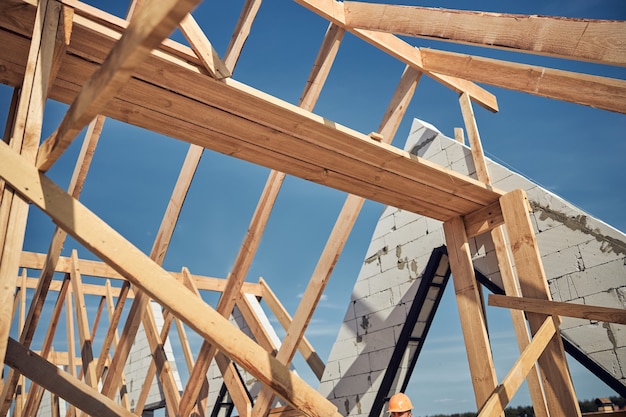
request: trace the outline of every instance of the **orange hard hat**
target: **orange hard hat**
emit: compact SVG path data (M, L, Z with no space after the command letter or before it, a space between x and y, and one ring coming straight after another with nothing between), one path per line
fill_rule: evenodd
M412 410L413 406L409 398L406 394L402 393L397 393L390 397L389 402L388 412L403 412Z

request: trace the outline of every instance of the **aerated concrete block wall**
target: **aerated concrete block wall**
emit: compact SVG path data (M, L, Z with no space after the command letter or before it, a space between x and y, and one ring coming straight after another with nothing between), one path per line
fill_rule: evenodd
M356 282L343 324L329 356L319 390L333 402L344 416L367 416L372 405L427 261L433 249L446 243L441 222L388 206L381 215ZM487 162L493 186L505 191L521 188L526 191L533 208L532 219L553 300L626 309L626 237L623 233L596 219L522 176L492 161ZM626 386L626 326L576 319L564 318L561 328L562 334ZM452 139L445 137L433 125L415 119L404 150L461 173L476 178L470 148ZM472 239L471 246L475 268L502 287L493 245L488 235Z

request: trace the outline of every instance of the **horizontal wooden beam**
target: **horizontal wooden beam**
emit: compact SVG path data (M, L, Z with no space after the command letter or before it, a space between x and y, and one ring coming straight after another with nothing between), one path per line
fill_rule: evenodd
M527 53L620 66L626 66L626 21L573 18L546 16L481 12L412 6L406 6L344 1L346 23L351 27L381 31L394 34L494 48L507 49Z
M180 57L182 52L171 54L161 50L151 55L103 111L106 116L257 164L346 192L443 221L476 210L497 200L502 192L490 189L480 182L376 140L230 79L215 81L201 68ZM72 102L81 86L98 67L97 61L105 59L116 38L107 34L112 30L97 28L97 22L86 23L77 19L74 24L72 42L65 58L51 94L52 99L67 103ZM0 42L7 46L0 55L0 64L12 69L7 72L17 79L23 71L23 49L29 41L8 30L0 30ZM0 18L0 28L18 26L13 20Z
M223 353L239 364L263 384L270 386L272 390L289 404L313 417L341 417L334 405L245 334L174 278L151 259L79 202L64 191L6 144L0 140L0 175L16 192L46 213L60 227L96 256L105 261L145 294L163 306ZM105 415L100 412L93 415Z
M94 260L78 259L79 267L83 276L98 277L108 279L126 280L126 279L104 262ZM189 274L193 279L196 286L199 290L222 292L226 285L226 279ZM23 251L20 260L20 267L32 269L42 269L45 261L45 255L27 251ZM71 258L60 256L56 266L55 272L69 273L71 269ZM259 284L247 282L243 284L242 291L257 296L263 296L263 289ZM182 279L182 273L170 271L169 273L178 279Z
M487 303L491 306L503 307L548 315L555 315L585 319L589 320L620 324L626 324L626 310L624 309L589 305L570 302L561 302L519 297L513 297L501 295L489 294Z
M500 204L495 203L468 214L463 217L466 232L468 239L490 231L504 223L504 221Z
M477 82L535 95L589 106L620 113L626 113L626 81L617 79L548 68L444 51L422 48L420 50L424 67L441 73L465 78Z

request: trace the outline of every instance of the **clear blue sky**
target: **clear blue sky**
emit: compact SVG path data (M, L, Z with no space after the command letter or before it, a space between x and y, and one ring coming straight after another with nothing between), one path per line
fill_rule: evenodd
M475 105L474 109L486 155L522 173L596 217L626 232L626 173L626 116L576 105L486 86L498 99L500 111L495 115ZM188 145L108 119L80 200L145 252L149 253ZM224 278L230 270L267 177L268 169L209 152L204 154L163 266L170 271L186 266L194 273ZM293 315L309 279L344 200L346 194L289 176L283 187L247 280L255 283L262 275ZM234 74L234 78L296 105L327 27L326 21L291 1L265 0ZM314 112L364 133L376 130L405 65L347 33L336 61ZM475 410L456 306L449 289L414 376L411 392L419 406L414 416ZM367 201L306 334L325 361L342 320L370 238L383 206ZM485 11L626 20L626 4L622 0L577 2L425 1L416 5ZM413 116L429 122L449 136L463 124L456 93L423 76L393 144L402 148ZM414 45L456 51L626 79L626 69L412 39L406 39ZM218 52L224 53L244 1L203 2L193 14ZM499 378L504 376L515 357L509 345L513 333L506 318L496 312L493 339ZM26 250L46 253L53 227L48 217L33 209L27 231ZM575 364L571 364L579 399L609 396L614 393ZM60 185L66 188L80 144L78 140L49 174ZM43 136L49 135L61 119L66 106L48 103ZM88 2L123 18L126 10L125 2L93 1ZM5 115L11 90L0 86L0 104ZM295 362L301 374L315 386L300 359ZM524 392L512 404L530 404ZM64 349L64 336L62 332L56 350ZM93 258L85 249L78 249L81 257ZM77 245L69 239L64 254ZM395 4L417 4L406 0Z

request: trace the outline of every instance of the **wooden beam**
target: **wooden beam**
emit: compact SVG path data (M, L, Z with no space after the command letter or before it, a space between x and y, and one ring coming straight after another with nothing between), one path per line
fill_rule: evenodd
M551 339L555 337L558 326L555 322L555 318L550 316L545 319L544 324L540 327L531 341L522 352L520 356L502 381L484 405L479 411L478 417L486 417L503 415L504 410L520 387L531 370L535 367L535 363L541 355Z
M104 262L84 259L79 259L78 263L83 276L99 277L105 279L125 280L120 274ZM192 275L195 284L199 290L203 290L219 292L223 292L226 285L226 280L222 278L216 278L198 275ZM46 255L23 251L20 258L20 267L32 269L43 269ZM158 256L164 256L166 250L169 245L169 240L163 236L157 235L156 244ZM66 257L60 256L54 271L66 273L70 272L70 258ZM260 296L264 293L258 284L245 282L242 288L243 292ZM98 290L96 285L85 284L87 291L94 295L104 295L103 290ZM177 279L181 279L181 272L169 272ZM132 288L128 295L134 297ZM170 218L172 212L168 211L167 217ZM182 201L176 200L180 202L179 204L182 208ZM32 281L29 279L29 289Z
M529 214L530 207L524 190L515 190L504 195L500 200L511 251L515 262L522 297L544 300L550 300L550 294L538 247ZM568 367L561 339L553 338L546 348L538 363L542 374L543 386L551 416L580 416L580 411ZM526 313L531 334L535 335L545 320L547 314Z
M87 314L87 309L82 288L82 281L78 267L76 262L78 258L76 248L72 252L73 267L70 275L70 279L72 286L72 292L74 297L74 301L79 339L80 343L80 351L82 362L82 371L84 375L85 381L91 388L97 389L98 385L98 379L96 375L96 364L93 357L91 332L89 328ZM75 352L71 351L72 355Z
M547 315L554 315L578 318L594 321L600 321L609 323L626 324L626 310L619 308L614 308L574 303L576 302L562 302L498 295L490 294L488 300L490 306L494 306L527 311Z
M249 35L251 28L262 2L262 0L246 0L232 36L224 56L224 61L227 68L232 72L234 69L239 58L244 45Z
M504 223L504 220L499 202L497 202L490 205L463 216L467 237L471 238L490 231Z
M25 348L13 339L9 337L5 363L52 393L64 399L73 406L77 407L89 415L105 417L136 417L134 414L97 392L66 372L59 372L57 367L32 351Z
M426 74L432 78L458 93L468 92L474 101L489 110L495 112L499 110L495 96L473 83L465 80L435 73L424 69L421 62L421 58L417 49L402 40L391 34L362 29L356 29L346 23L343 3L333 0L295 0L301 5L343 28L399 60Z
M444 223L444 231L459 313L474 391L476 404L479 410L484 405L498 384L484 317L478 285L474 273L468 239L465 233L465 227L461 218L456 218Z
M48 170L52 165L69 146L79 132L97 115L128 81L137 67L144 62L153 49L157 47L166 37L170 35L181 20L198 4L201 0L160 0L158 4L141 7L130 23L120 41L116 43L111 52L100 68L89 79L71 105L68 111L54 133L41 144L37 159L37 166L44 171Z
M217 53L204 33L196 21L190 13L181 21L180 26L181 31L189 42L198 57L203 64L205 68L213 78L220 79L230 77L231 73Z
M460 77L477 82L535 95L579 104L620 113L626 113L626 81L618 79L585 74L518 63L426 48L420 49L424 68L453 76Z
M121 287L117 302L114 307L112 289L108 280L105 285L106 289L106 295L107 313L109 321L109 326L101 347L100 354L97 365L96 370L97 375L101 376L105 366L109 359L109 352L112 347L115 352L119 343L118 327L127 297L124 293L131 291L130 287L130 283L126 282ZM123 370L120 375L121 388L119 391L120 402L126 409L130 410L131 408L126 387L126 378Z
M402 35L492 48L505 49L521 52L611 65L626 66L626 21L498 13L482 12L413 6L406 6L344 1L346 24L352 27L380 31Z
M261 382L272 387L276 394L292 405L313 417L339 417L336 407L271 355L235 327L225 318L196 296L149 258L79 202L71 197L5 144L0 141L0 159L4 162L0 167L0 175L17 192L45 212L81 244L108 263L135 285L178 317L205 339L247 370Z

